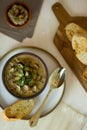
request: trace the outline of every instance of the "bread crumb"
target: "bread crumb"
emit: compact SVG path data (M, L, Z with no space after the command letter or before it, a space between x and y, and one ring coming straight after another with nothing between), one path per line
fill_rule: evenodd
M83 73L83 78L86 82L87 80L87 68L86 68Z

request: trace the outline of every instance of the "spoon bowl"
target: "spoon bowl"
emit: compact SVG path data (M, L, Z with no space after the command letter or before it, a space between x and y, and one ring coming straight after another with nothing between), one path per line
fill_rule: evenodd
M50 75L49 79L48 83L49 81L50 89L51 89L60 87L64 81L65 77L65 68L61 67L59 68L58 68Z
M62 87L60 86L64 83L65 79L65 71L66 69L62 67L58 68L50 75L48 82L50 84L50 88L46 96L41 105L34 115L33 115L29 121L31 127L36 126L36 125L38 122L40 116L43 108L45 104L48 97L53 89L58 89L56 88Z

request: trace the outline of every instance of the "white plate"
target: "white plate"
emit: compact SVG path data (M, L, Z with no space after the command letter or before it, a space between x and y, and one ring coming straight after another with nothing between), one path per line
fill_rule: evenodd
M50 75L56 68L60 66L58 62L55 57L54 58L51 54L44 50L40 48L32 47L18 47L20 48L16 48L12 50L7 53L1 58L0 65L0 104L2 108L6 108L4 107L8 106L18 100L19 99L15 97L8 92L5 87L2 80L2 71L5 64L9 58L16 54L23 52L30 52L35 54L42 58L47 66L48 72L48 76L50 76ZM62 98L63 96L65 85L65 83L63 83L63 84L60 88L56 89L53 90L47 100L42 112L41 116L43 116L51 112L58 104ZM43 92L33 100L35 100L35 107L30 116L34 114L39 107L46 95L50 87L48 83L47 85Z

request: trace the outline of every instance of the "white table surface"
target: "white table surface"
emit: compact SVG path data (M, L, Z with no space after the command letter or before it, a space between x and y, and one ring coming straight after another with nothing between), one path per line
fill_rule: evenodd
M58 60L62 66L64 66L67 70L66 83L66 87L64 95L62 101L74 108L78 111L86 116L87 116L87 93L83 88L76 77L59 52L55 46L53 42L53 39L56 32L59 24L56 18L51 9L52 5L56 2L60 2L70 14L70 15L75 16L79 15L80 16L87 16L87 0L59 0L44 0L37 23L35 29L34 34L32 38L28 38L24 39L22 43L20 43L17 41L1 33L0 34L0 57L2 56L11 49L18 46L26 46L24 45L32 46L30 45L40 47L48 51L54 55ZM24 129L28 130L29 128L28 123L27 125L25 121L19 121L17 124L17 122L12 125L8 123L5 128L4 124L5 126L3 119L0 119L0 130L24 130ZM35 130L37 130L44 129L40 126L45 125L45 130L48 130L50 124L46 123L44 124L44 120L49 118L47 117L49 116L42 118L39 127L36 127ZM86 130L87 130L87 125L85 125L83 129ZM55 111L55 109L53 112L49 114L51 116ZM2 111L1 109L0 112ZM13 126L14 124L14 128Z

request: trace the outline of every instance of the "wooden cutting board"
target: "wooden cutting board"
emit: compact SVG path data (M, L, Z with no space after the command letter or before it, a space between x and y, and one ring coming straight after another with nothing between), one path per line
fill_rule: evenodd
M76 57L73 50L72 49L71 44L66 35L65 30L66 29L64 29L66 25L72 22L76 23L77 24L83 28L87 30L87 17L71 17L68 13L60 3L55 3L52 7L52 9L59 22L60 23L57 31L54 38L54 44L55 44L57 48L60 52L68 64L79 80L82 85L87 92L87 83L83 78L82 76L83 72L87 66L81 63Z

